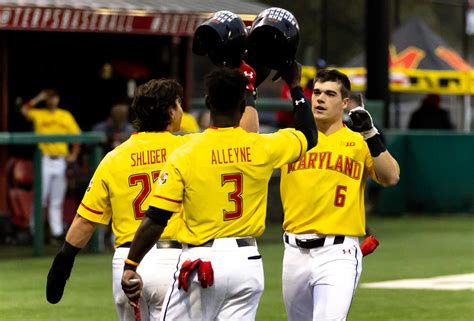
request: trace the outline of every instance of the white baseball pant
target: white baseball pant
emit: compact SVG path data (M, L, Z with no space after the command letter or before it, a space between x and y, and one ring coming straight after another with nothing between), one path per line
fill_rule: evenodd
M254 321L259 301L264 288L264 276L262 260L254 238L248 238L255 244L250 246L238 244L236 238L220 238L212 241L212 246L206 246L194 247L183 245L183 252L180 258L179 267L185 261L198 259L211 262L214 273L214 284L207 288L202 288L196 273L190 274L189 287L188 293L178 287L179 268L175 275L173 284L166 296L161 319L163 321L198 321L217 320Z
M42 207L45 208L48 204L48 221L52 237L59 237L64 233L63 220L63 204L67 188L66 171L67 163L65 157L61 156L54 157L46 155L42 155Z
M168 289L173 281L173 276L177 268L177 265L182 249L172 248L157 248L155 245L145 256L137 269L143 281L143 293L140 299L140 312L142 321L159 321L163 302ZM129 247L120 247L115 250L112 267L113 283L113 294L118 315L120 321L135 321L135 314L134 309L129 303L128 299L122 289L121 280L123 272L124 262L128 255ZM168 241L158 241L162 243Z
M345 321L362 271L362 255L360 250L358 238L345 236L341 244L334 244L336 236L322 236L314 234L294 235L296 234L285 233L284 240L285 246L282 281L283 285L283 294L288 321ZM297 239L321 239L322 246L311 249L300 248L297 244Z

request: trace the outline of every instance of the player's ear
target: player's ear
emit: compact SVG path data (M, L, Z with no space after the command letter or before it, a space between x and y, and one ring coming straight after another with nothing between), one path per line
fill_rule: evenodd
M205 104L207 108L208 109L210 110L211 108L210 99L209 95L206 95L205 98Z

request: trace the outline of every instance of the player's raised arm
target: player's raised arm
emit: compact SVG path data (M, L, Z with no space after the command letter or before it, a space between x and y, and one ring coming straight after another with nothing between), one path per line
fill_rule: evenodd
M361 134L366 142L373 160L375 172L379 183L384 187L396 185L398 183L400 171L399 166L397 162L388 151L373 123L370 113L361 106L352 109L349 113L353 124L351 129Z
M257 76L255 70L249 65L243 61L241 62L240 69L241 73L248 79L248 84L246 88L245 97L245 102L246 104L245 109L240 121L240 127L241 127L248 132L252 132L259 133L259 121L258 112L256 108L255 98L256 88L256 78Z
M291 94L294 108L295 122L295 128L303 133L307 140L308 145L307 150L309 150L317 145L318 132L311 108L304 95L300 84L301 82L301 71L302 69L301 64L295 61L289 70L281 74L281 78L288 84Z

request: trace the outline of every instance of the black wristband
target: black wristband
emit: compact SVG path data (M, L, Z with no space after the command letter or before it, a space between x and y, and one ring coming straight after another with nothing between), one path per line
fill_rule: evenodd
M136 272L137 268L137 266L130 264L125 263L124 266L124 271L127 270L131 270L135 272Z
M78 254L81 249L72 245L66 241L65 241L61 250L61 251L64 256L64 257L73 258Z
M381 153L386 151L387 150L384 144L381 139L379 134L376 134L376 135L366 140L368 147L372 157L378 157Z
M302 104L306 103L306 98L304 95L304 93L302 87L298 86L291 89L290 92L293 102L294 109L295 108L299 106L302 106Z
M255 97L254 96L253 92L249 90L245 90L245 98L246 106L250 106L256 109Z

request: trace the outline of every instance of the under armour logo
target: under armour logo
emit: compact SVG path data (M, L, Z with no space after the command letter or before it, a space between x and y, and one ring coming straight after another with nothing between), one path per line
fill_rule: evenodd
M351 254L351 250L349 249L345 250L347 249L344 249L342 250L344 255L345 254L348 253L346 254Z
M244 76L246 76L248 78L253 79L254 75L254 73L252 72L244 71Z
M303 98L299 99L301 100L295 100L295 105L298 106L300 102L301 103L305 103L305 99Z

